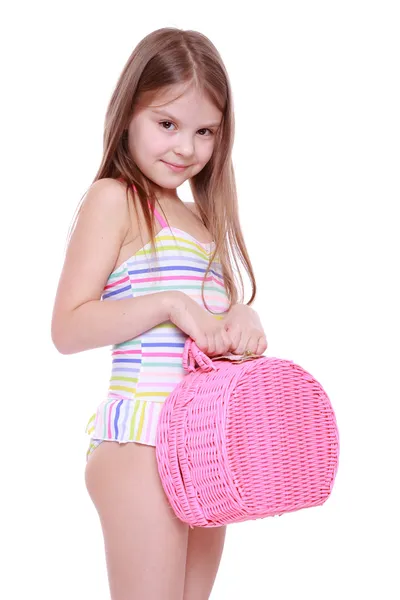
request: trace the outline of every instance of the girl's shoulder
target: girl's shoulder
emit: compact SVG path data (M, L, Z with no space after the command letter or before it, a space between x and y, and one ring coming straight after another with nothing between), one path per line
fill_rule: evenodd
M82 238L90 238L98 227L102 228L103 233L118 243L122 244L130 228L130 216L129 203L126 192L126 187L120 182L112 178L102 178L93 182L86 193L81 208L77 224L81 232Z
M102 195L103 197L116 198L116 203L122 198L126 198L126 186L120 181L116 179L110 177L106 177L97 180L91 185L88 191L89 192Z
M122 223L126 223L129 216L129 204L126 192L126 186L116 179L110 178L103 178L95 181L90 187L86 194L83 206L87 210L99 211L106 214L111 211L114 216L114 221L116 220Z

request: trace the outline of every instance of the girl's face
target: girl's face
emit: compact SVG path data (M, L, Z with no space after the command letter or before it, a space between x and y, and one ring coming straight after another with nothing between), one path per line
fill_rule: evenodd
M207 98L194 88L189 88L178 99L168 101L184 91L183 85L176 85L168 89L168 93L158 96L151 105L137 107L128 128L128 137L129 149L136 164L145 175L163 190L174 190L188 179L200 172L212 156L215 143L215 136L222 119L222 114ZM172 163L176 165L184 165L184 169L174 170L167 163Z

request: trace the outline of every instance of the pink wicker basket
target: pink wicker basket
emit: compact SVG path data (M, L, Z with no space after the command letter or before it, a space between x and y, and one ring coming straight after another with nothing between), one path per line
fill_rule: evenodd
M162 409L157 430L156 453L158 468L164 490L177 518L191 526L212 527L277 515L323 504L331 493L338 466L339 438L335 415L328 397L319 383L306 370L291 361L259 355L242 362L233 362L217 358L211 359L200 350L192 339L188 338L185 344L183 358L184 367L188 372L167 398Z

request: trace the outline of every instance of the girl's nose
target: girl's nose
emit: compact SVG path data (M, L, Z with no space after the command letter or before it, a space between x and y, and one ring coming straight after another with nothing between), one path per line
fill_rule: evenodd
M175 151L177 155L183 156L187 158L189 157L189 158L194 155L194 143L191 137L187 136L188 137L181 137L175 148Z

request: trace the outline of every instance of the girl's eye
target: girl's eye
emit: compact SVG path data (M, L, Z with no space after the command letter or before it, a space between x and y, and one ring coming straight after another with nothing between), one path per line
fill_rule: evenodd
M164 127L165 124L169 125L173 124L172 122L168 121L161 121L160 124L162 127L168 131L172 131L171 130L168 126L168 128ZM200 131L209 131L210 133L210 135L214 135L214 132L207 128L204 128L199 130ZM203 135L201 135L201 137L206 137Z
M171 122L167 121L163 121L159 123L162 125L167 124L171 124ZM167 128L168 132L170 129L171 128Z

